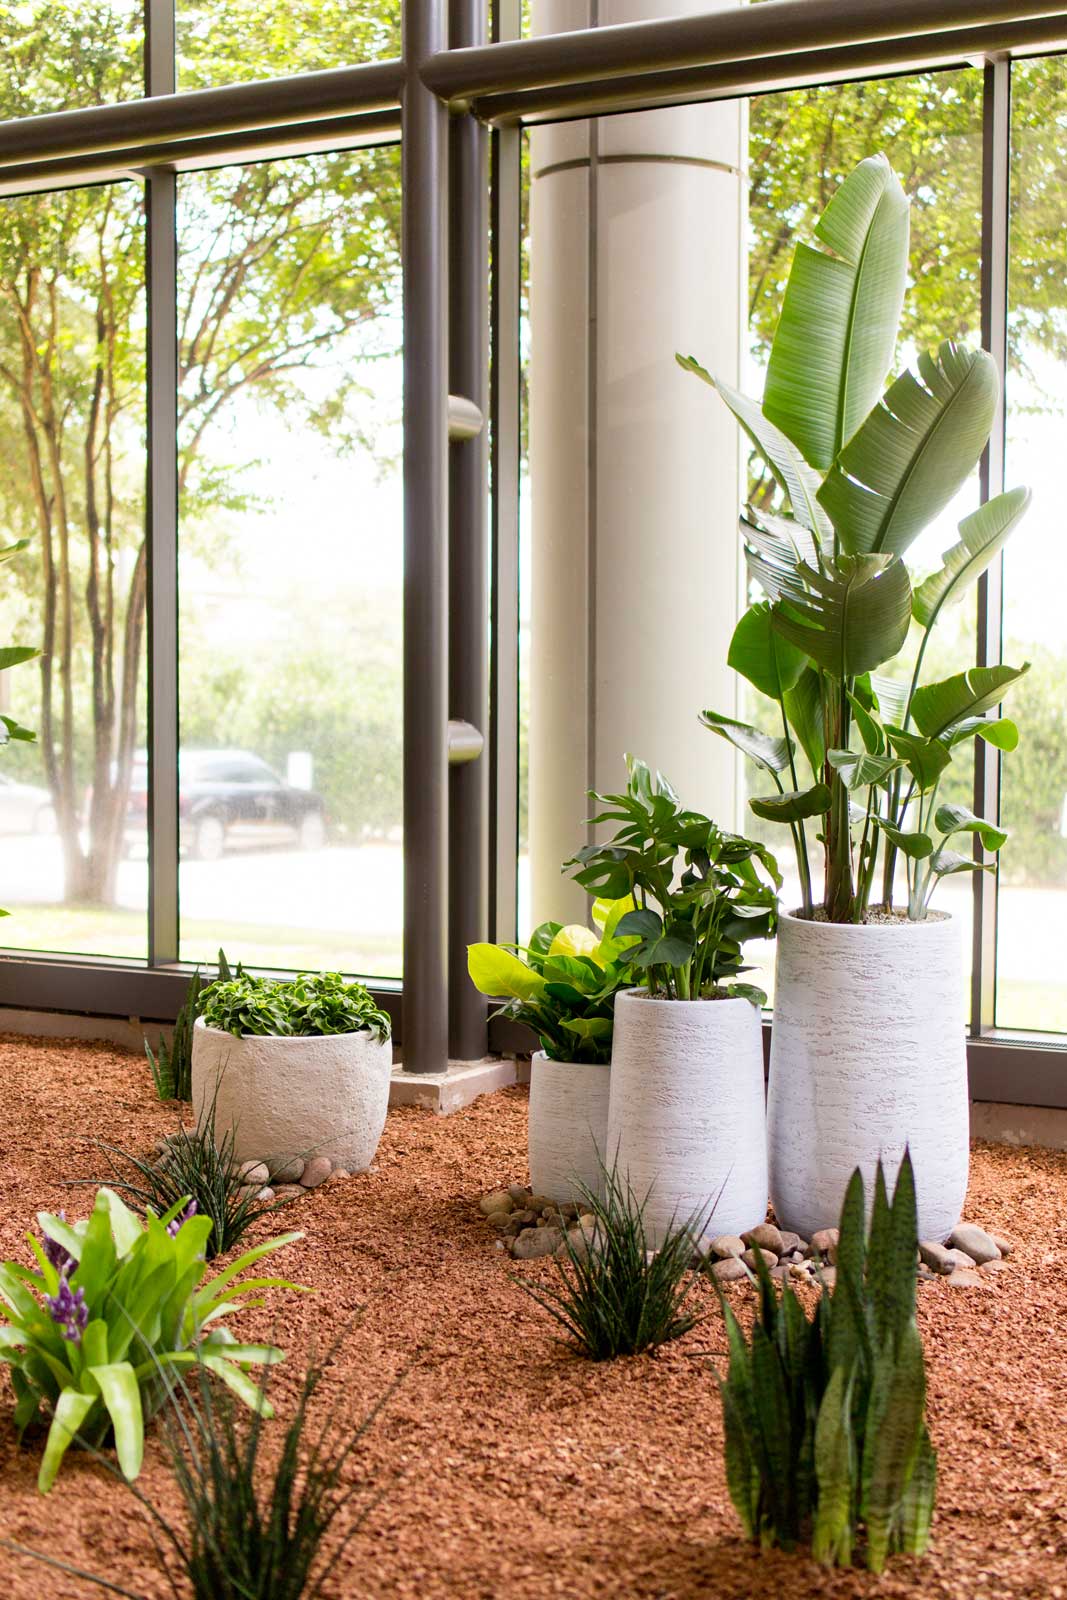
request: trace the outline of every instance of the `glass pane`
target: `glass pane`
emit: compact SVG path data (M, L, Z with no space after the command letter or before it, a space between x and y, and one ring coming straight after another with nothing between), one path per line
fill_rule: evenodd
M0 120L140 98L144 95L143 37L143 0L34 0L28 3L0 6Z
M918 353L948 338L980 343L980 250L982 74L969 70L808 89L750 100L749 281L749 371L746 393L761 394L767 359L796 242L812 239L812 229L841 179L864 157L883 150L894 167L911 202L910 272L895 370L913 364ZM976 639L973 605L964 603L940 621L925 657L923 681L933 681L974 664ZM941 552L955 542L957 523L978 501L977 476L908 551L908 565L918 580L938 565ZM797 905L800 894L792 850L783 829L755 818L746 805L737 822L742 830L764 839L776 852L786 878L782 905ZM960 919L968 968L972 909L970 877L962 875L941 882L934 905ZM943 782L940 799L969 805L973 797L973 755L968 747L956 757ZM750 461L749 495L754 504L774 508L775 490L754 455ZM770 703L745 686L740 716L778 734L768 717ZM746 797L766 792L769 779L745 762L743 778ZM762 986L773 992L773 950L760 956ZM910 672L918 642L914 636L893 674ZM898 869L895 897L898 902L903 888Z
M145 329L143 204L141 186L131 183L0 200L0 412L5 470L0 476L0 511L6 538L25 538L29 545L3 568L1 641L37 646L42 660L0 675L0 710L39 732L36 743L10 742L0 753L0 902L13 911L1 937L13 947L135 957L146 955L147 876L143 828L130 836L127 817L130 774L145 739L145 627L144 430Z
M181 954L184 960L210 959L219 947L249 964L399 975L402 919L401 784L401 594L402 572L399 151L381 149L220 169L179 179L180 489Z
M1067 910L1067 716L1064 697L1067 670L1062 597L1067 571L1063 537L1062 452L1067 402L1067 59L1057 57L1017 63L1012 71L1012 133L1009 364L1007 387L1007 484L1029 484L1034 499L1004 558L1003 660L1014 665L1032 662L1031 672L1012 693L1004 711L1019 723L1020 747L1002 760L1002 816L1012 835L1003 852L998 899L996 1017L999 1027L1067 1032L1067 975L1062 956L1062 929Z
M374 0L373 5L351 5L345 0L176 0L177 60L178 88L186 90L264 79L400 56L400 0Z

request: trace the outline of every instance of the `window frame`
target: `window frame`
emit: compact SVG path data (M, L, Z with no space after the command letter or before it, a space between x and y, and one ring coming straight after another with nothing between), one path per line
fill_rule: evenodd
M175 0L145 0L145 99L0 124L0 195L63 187L137 172L146 182L148 357L149 946L146 963L10 951L0 956L0 1006L168 1020L177 1013L191 968L178 962L177 411L175 188L178 172L227 161L400 140L403 162L405 385L405 983L371 985L393 1017L409 1071L432 1071L485 1050L488 1008L466 982L461 957L469 939L515 937L517 855L520 140L530 124L983 62L982 341L1003 366L1006 342L1011 59L1067 50L1067 9L1051 13L1046 0L1021 0L993 11L980 0L773 0L752 8L521 39L519 0L495 0L491 33L482 0L403 0L403 54L396 59L182 94L175 92ZM993 1027L996 960L996 877L976 873L970 1061L973 1098L1067 1108L1067 1035L1028 1035ZM1000 562L978 584L978 662L1000 659ZM997 815L1000 755L979 741L975 783L976 811ZM474 404L488 428L449 451L449 388ZM474 723L485 740L482 756L449 768L449 714ZM1003 398L982 468L982 499L998 492L1004 479ZM523 1048L523 1035L496 1023L490 1041L497 1048ZM471 577L489 569L488 592Z

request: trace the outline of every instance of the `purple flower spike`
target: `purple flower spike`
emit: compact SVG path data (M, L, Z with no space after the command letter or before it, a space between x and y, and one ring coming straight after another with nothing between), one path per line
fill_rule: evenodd
M44 1234L43 1239L43 1248L46 1258L62 1278L68 1276L76 1264L74 1259L62 1244ZM66 1222L65 1210L58 1213L59 1220Z
M72 1291L65 1277L60 1284L58 1294L53 1297L45 1297L45 1304L53 1320L61 1329L65 1338L75 1345L79 1344L88 1322L89 1313L82 1287Z
M183 1224L197 1214L197 1203L195 1198L190 1200L185 1210L173 1219L167 1226L167 1231L171 1238L176 1238Z

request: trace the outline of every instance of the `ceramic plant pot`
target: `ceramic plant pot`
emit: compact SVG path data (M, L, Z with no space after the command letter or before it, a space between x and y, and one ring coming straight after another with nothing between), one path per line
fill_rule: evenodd
M581 1199L580 1185L598 1194L602 1188L601 1162L606 1158L610 1069L609 1064L565 1063L550 1060L543 1051L535 1053L531 1062L529 1110L529 1162L531 1187L535 1193L561 1203Z
M738 1234L764 1221L767 1203L767 1178L763 1055L760 1012L745 999L683 1001L652 999L643 991L628 991L616 1000L607 1142L609 1163L617 1157L619 1177L628 1180L638 1200L647 1199L645 1218L652 1243L659 1244L673 1222L680 1225L699 1215L704 1233Z
M915 1170L920 1238L944 1240L958 1221L966 1194L969 1159L969 1117L963 982L959 927L950 917L934 915L924 921L842 926L783 915L779 923L769 1092L768 1131L771 1198L780 1224L808 1239L814 1230L837 1225L846 1184L857 1165L862 1169L869 1206L877 1161L881 1156L890 1190L907 1145Z
M386 1119L392 1061L392 1043L365 1031L337 1035L298 1037L252 1036L237 1038L225 1030L212 1029L198 1018L193 1033L192 1084L194 1108L199 1119L215 1098L216 1127L233 1131L237 1158L266 1162L271 1168L296 1156L326 1156L333 1165L353 1172L366 1169L373 1159Z

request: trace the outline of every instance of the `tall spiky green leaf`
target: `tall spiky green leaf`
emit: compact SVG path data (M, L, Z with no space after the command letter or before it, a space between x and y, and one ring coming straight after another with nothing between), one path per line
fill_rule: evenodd
M826 472L876 402L892 361L905 287L909 234L909 204L884 154L862 161L840 186L814 229L824 249L799 244L794 259L769 360L763 410L767 418L784 432L813 467Z
M894 1525L900 1514L905 1492L921 1452L925 1398L925 1374L921 1340L913 1322L901 1338L885 1384L885 1404L880 1406L876 1427L869 1422L867 1443L871 1454L869 1477L865 1466L864 1477L868 1567L876 1574L882 1571L889 1552Z
M997 368L991 356L944 341L935 358L926 352L918 358L919 377L907 371L891 384L883 399L838 456L818 495L830 517L843 552L902 555L951 500L978 462L991 428L998 390Z
M906 1554L921 1555L927 1548L936 1495L937 1471L937 1459L925 1425L922 1427L916 1460L899 1506L895 1527L895 1546Z
M838 1365L832 1373L819 1410L815 1433L815 1469L818 1487L818 1500L812 1534L812 1555L816 1560L829 1564L850 1564L854 1539L853 1516L855 1452L851 1423L852 1407L852 1380L850 1370Z

